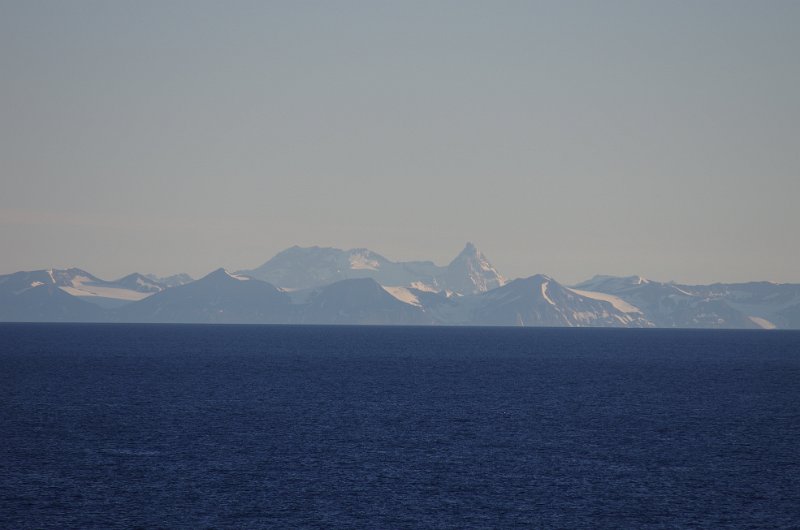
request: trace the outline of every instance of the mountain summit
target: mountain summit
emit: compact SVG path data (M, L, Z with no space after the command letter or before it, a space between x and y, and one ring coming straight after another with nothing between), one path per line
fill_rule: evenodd
M506 282L505 278L495 269L483 253L478 250L473 243L468 242L461 252L447 267L444 283L449 290L461 293L474 293L485 292L495 288L503 286Z

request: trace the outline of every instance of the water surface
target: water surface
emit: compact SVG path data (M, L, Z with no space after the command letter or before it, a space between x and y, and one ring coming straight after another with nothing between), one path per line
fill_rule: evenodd
M231 527L601 527L692 526L793 527L800 523L800 332L563 329L0 324L0 528Z

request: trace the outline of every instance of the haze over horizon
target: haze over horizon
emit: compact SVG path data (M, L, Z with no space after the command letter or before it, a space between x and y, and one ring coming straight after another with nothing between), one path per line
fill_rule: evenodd
M471 240L507 278L543 273L570 284L598 274L639 275L663 281L699 283L763 280L800 283L800 207L800 61L800 2L405 2L396 4L359 2L22 2L0 1L0 153L3 192L0 196L0 272L76 266L108 279L134 272L201 276L219 267L252 269L289 246L366 247L394 261L429 260L446 265Z

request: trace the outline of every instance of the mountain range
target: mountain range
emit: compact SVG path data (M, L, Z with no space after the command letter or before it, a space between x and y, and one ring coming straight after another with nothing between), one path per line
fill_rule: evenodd
M473 244L469 243L446 267L427 261L394 262L370 250L294 246L281 252L258 267L230 272L220 268L197 280L183 273L164 278L134 273L113 281L103 280L81 269L49 269L0 275L0 321L199 323L331 324L638 327L800 329L800 284L754 282L733 284L687 285L654 281L640 277L597 276L573 286L563 285L550 276L539 274L508 281Z

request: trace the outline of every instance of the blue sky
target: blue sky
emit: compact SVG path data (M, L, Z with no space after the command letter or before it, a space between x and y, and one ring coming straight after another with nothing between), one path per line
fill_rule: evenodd
M39 2L0 2L0 172L0 272L76 265L109 279L134 271L202 274L217 267L252 268L291 244L370 248L392 259L431 259L445 264L470 239L511 278L544 272L568 283L599 273L630 274L687 282L765 280L800 282L800 249L795 232L800 226L800 60L800 2L619 2Z

